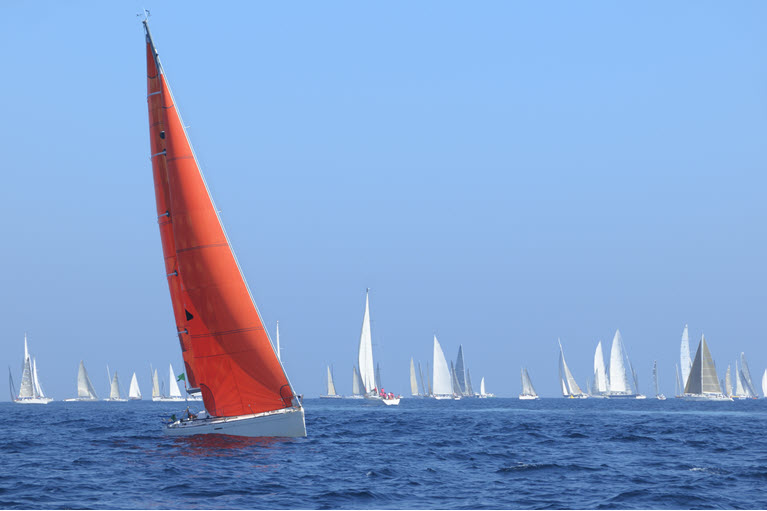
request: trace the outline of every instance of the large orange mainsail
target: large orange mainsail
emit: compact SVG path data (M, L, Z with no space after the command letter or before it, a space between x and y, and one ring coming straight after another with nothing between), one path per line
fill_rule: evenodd
M294 406L295 395L276 355L233 253L201 173L169 88L146 22L148 101L151 150L158 218L170 294L189 385L200 388L206 410L212 415L228 417L266 412Z

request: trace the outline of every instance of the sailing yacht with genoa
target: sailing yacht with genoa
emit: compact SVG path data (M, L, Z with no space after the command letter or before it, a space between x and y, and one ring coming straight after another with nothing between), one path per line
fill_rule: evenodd
M197 414L188 413L167 425L163 431L172 435L219 434L255 437L306 437L304 410L276 353L232 249L190 143L149 28L148 15L142 22L145 33L147 70L147 95L151 152L157 215L167 278L177 332L185 367L185 377L192 393L201 393L205 410Z
M526 368L521 369L522 392L519 396L519 400L535 400L540 399L536 392L532 384L530 377Z
M66 399L65 401L71 402L78 401L83 402L92 401L90 402L98 401L98 397L86 371L83 361L81 360L78 370L77 385L78 397Z
M54 399L46 397L40 384L37 369L35 358L31 357L28 350L28 343L26 333L24 339L24 356L21 382L18 397L12 389L11 397L15 403L24 404L47 404ZM11 387L13 390L12 378L11 376Z
M725 395L722 391L716 372L716 368L709 350L704 336L702 336L695 355L684 391L684 399L696 401L732 401L731 397Z
M320 398L327 398L338 399L344 397L337 394L334 385L333 378L330 366L327 366L327 393L324 395L320 395Z
M559 377L563 395L563 397L573 399L584 399L589 397L588 394L584 393L576 382L565 361L561 340L558 340L560 350L559 365Z

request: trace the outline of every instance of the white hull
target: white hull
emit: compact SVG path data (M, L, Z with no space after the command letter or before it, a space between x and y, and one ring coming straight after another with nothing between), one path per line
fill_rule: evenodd
M734 401L731 397L726 396L722 394L686 394L680 397L688 401Z
M656 396L656 399L661 400L665 400L667 399L665 395L661 394L660 394Z
M397 405L400 403L400 398L396 398L392 399L384 399L382 400L385 405L390 405L388 406Z
M520 400L538 400L539 398L539 396L535 395L528 395L520 394L519 397Z
M451 400L455 398L451 395L434 395L433 398L437 400Z
M343 399L344 396L338 395L320 395L319 397L322 399Z
M233 417L217 417L173 422L164 428L163 433L174 436L188 436L202 434L218 434L249 437L306 437L306 432L303 408L289 408L266 413Z
M98 402L99 400L95 398L69 398L64 400L66 402Z
M352 395L348 396L344 396L344 399L363 399L363 396L359 395Z
M103 400L103 401L112 402L127 402L128 400L129 399L117 398L108 398Z
M153 396L152 401L161 402L183 402L187 401L185 398L181 397L154 397Z
M15 403L22 404L47 404L54 400L51 398L44 397L42 398L18 398L14 400Z

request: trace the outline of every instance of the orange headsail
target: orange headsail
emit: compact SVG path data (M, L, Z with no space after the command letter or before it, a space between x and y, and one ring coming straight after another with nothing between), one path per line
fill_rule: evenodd
M206 411L216 416L234 416L265 412L293 406L294 393L277 358L223 229L194 155L164 75L148 27L144 21L147 37L148 98L151 146L158 217L173 309L190 385L201 388Z

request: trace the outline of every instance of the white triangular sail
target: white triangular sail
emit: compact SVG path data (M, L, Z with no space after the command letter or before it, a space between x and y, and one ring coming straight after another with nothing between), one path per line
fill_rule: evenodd
M33 377L33 381L35 396L37 398L44 398L45 395L41 386L39 380L36 363L36 359L34 357L32 360Z
M629 382L628 375L624 361L625 359L622 338L619 330L616 330L611 349L609 372L609 385L610 392L621 393L627 394L631 393L631 386Z
M483 377L481 378L480 387L480 394L481 396L485 396L487 395L485 389L485 378Z
M565 395L580 396L584 394L575 380L566 363L563 352L561 341L559 341L560 353L560 370L565 377L561 378L563 385L563 394Z
M766 368L763 374L762 380L762 384L761 382L763 397L767 398L767 370Z
M432 386L433 394L437 396L444 396L452 394L451 374L442 348L435 335L433 349L433 384Z
M91 400L99 399L86 371L83 361L81 361L79 366L77 383L78 389L78 398L82 399Z
M364 394L368 394L376 388L375 375L375 368L373 360L369 305L369 292L366 292L365 310L362 325L358 350L358 355L359 373L362 384L362 389Z
M692 364L689 341L688 325L685 325L682 335L680 350L680 362L682 381L682 385L686 386Z
M599 393L604 393L609 390L609 386L603 353L601 339L598 343L595 353L594 360L594 390Z
M34 398L35 396L33 377L32 361L28 351L27 338L25 333L24 344L24 356L22 374L22 378L19 391L19 398Z
M735 392L734 397L746 397L746 390L742 379L741 372L738 367L738 362L736 359L735 364Z
M335 396L336 392L332 376L332 374L330 366L327 366L327 395L330 396Z
M170 391L169 396L171 398L182 398L181 393L179 387L177 383L177 379L175 375L171 364L169 364L169 387Z
M538 396L532 384L530 377L526 368L523 368L521 373L522 387L522 395L527 396Z
M152 375L152 397L153 399L162 397L161 396L159 384L159 379L157 369L154 369L154 371Z
M416 374L415 370L415 366L413 358L411 356L410 369L410 378L411 396L418 396L418 386Z
M725 392L727 396L732 396L733 394L733 390L731 374L731 367L729 364L727 367L725 378Z
M362 386L361 381L356 366L353 366L353 376L352 395L362 395L362 390L361 392Z
M117 372L115 372L111 383L110 392L110 400L120 400L120 393L119 388L118 377Z
M142 397L137 380L136 374L134 371L131 381L129 389L129 398L133 400L138 400L142 399Z

